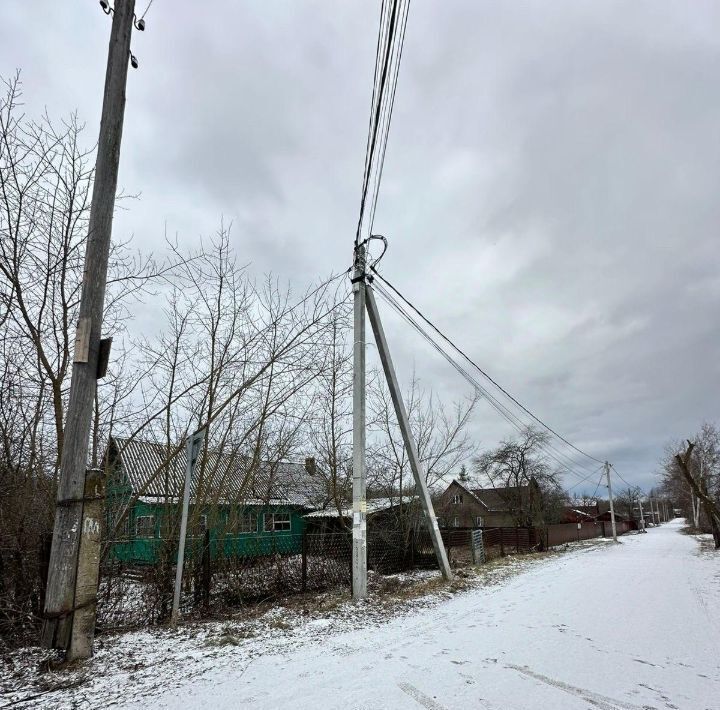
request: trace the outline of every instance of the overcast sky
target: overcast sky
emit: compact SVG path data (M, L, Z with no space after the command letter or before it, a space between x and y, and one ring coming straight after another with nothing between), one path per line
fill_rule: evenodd
M391 241L382 272L534 412L595 457L612 461L627 480L648 487L665 440L692 434L704 419L718 419L720 275L717 241L720 218L720 4L713 1L552 1L412 0L375 227ZM236 253L259 273L271 270L299 285L348 267L359 204L380 2L153 0L144 34L135 32L132 45L141 69L130 72L119 184L142 197L116 219L114 237L134 236L138 247L161 249L165 225L187 245L214 231L222 217L232 222ZM0 75L21 69L27 113L60 116L76 109L87 124L88 144L97 138L110 22L95 0L2 0L0 7ZM469 394L465 383L388 313L388 334L403 377L414 367L424 384L451 398ZM492 446L510 430L486 404L481 404L472 429L483 446Z

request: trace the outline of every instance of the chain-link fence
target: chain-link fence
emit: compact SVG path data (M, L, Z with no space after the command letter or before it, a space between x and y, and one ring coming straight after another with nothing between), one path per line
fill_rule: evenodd
M186 543L180 607L184 618L221 618L247 605L297 594L317 592L339 587L350 588L352 579L352 536L346 532L307 532L300 534L252 535L212 537L208 531L204 536L189 538ZM120 561L123 540L106 542L109 551L102 566L98 598L98 630L131 628L163 623L169 619L172 606L178 539L155 540L145 562ZM420 559L428 566L427 551L417 549L414 537L395 531L375 530L368 535L368 568L380 574L390 574L409 569Z

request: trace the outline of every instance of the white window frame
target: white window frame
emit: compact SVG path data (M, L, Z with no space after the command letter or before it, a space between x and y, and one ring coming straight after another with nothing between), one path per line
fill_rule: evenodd
M482 516L476 516L475 521L476 527L483 527L483 520Z
M155 515L142 515L136 517L135 522L135 537L138 539L151 539L155 538L156 534L155 528L156 524ZM150 519L151 534L140 534L140 521L145 521Z
M273 532L290 531L292 523L290 513L263 513L263 532ZM282 520L278 520L277 518L283 518Z
M257 514L253 512L244 512L239 514L237 526L237 530L238 534L252 534L257 532L258 518Z
M460 527L460 520L458 516L455 516L453 519L453 527L456 528Z
M202 514L198 516L196 529L198 535L204 535L208 528L207 523L207 518L208 518L207 514Z
M452 504L457 505L462 505L463 501L463 498L462 494L454 494L452 498Z

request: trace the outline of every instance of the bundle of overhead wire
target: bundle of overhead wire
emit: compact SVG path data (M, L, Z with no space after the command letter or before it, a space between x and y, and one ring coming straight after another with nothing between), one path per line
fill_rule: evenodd
M373 88L359 215L355 238L355 247L363 240L371 235L374 220L397 84L407 22L410 0L383 0L382 4L377 46Z

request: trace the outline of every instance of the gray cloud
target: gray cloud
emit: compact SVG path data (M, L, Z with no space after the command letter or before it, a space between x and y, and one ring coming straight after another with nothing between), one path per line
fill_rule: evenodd
M714 3L560 1L496 3L458 0L451 3L413 2L375 227L392 241L383 272L527 405L597 457L612 459L626 478L648 486L664 440L694 431L704 418L717 418L719 268L715 243L720 214L716 193L720 175L719 7ZM376 4L303 2L194 4L154 0L146 33L132 40L142 68L130 76L120 183L143 197L116 221L116 235L134 233L139 244L161 246L165 222L188 245L213 232L222 215L233 222L238 259L300 282L347 267L357 214L378 17ZM60 114L76 108L88 122L88 142L96 140L109 23L94 3L4 0L0 74L22 67L28 111ZM462 396L467 386L388 313L389 334L404 377L414 366L425 383L448 395ZM481 407L475 425L479 440L490 446L509 429L490 409Z

